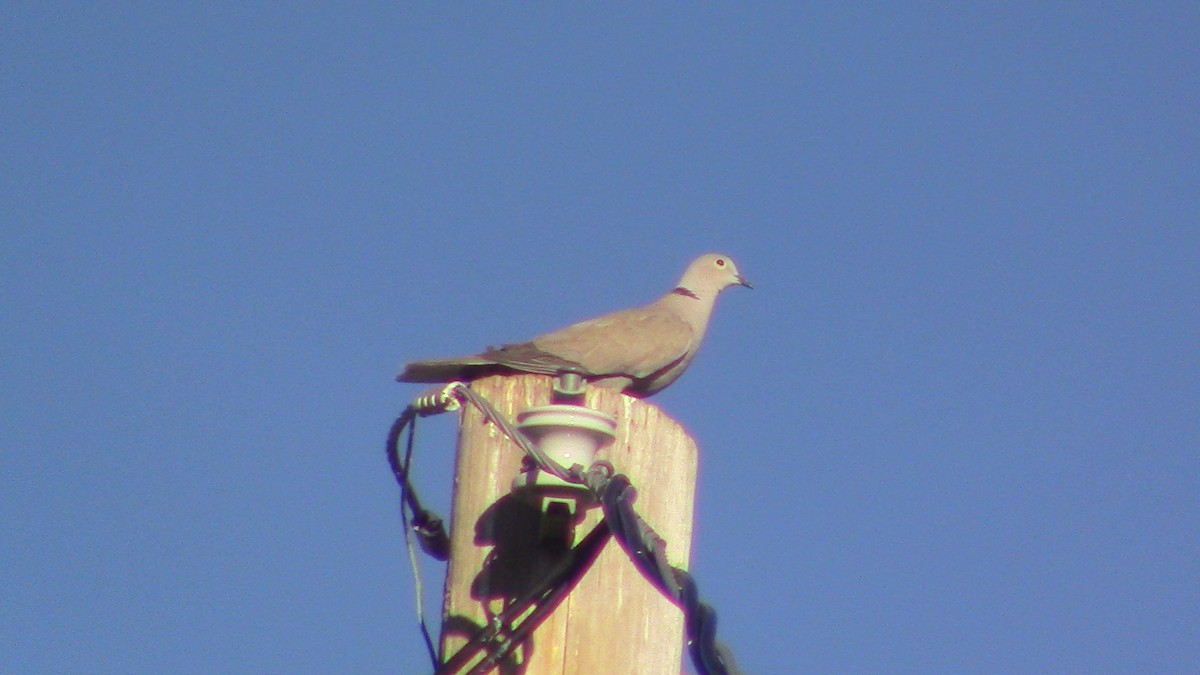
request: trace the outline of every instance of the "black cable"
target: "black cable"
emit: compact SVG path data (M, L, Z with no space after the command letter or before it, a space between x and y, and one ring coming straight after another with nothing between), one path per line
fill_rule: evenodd
M417 606L419 628L432 664L436 667L438 662L437 651L434 646L425 618L422 599L420 596L423 592L423 585L420 580L419 567L411 552L411 544L406 533L405 539L409 554L414 580L415 591L417 595ZM410 494L411 483L408 479L414 445L415 429L415 418L408 426L408 434L404 459L405 479L401 486L401 513L403 522L413 522L413 531L417 531L416 514L410 520L407 512L407 503L405 496ZM425 539L421 537L422 547L428 553L429 549L425 544Z
M410 406L396 420L389 431L386 452L389 464L401 491L402 505L406 505L413 515L410 520L406 519L417 534L422 549L437 560L446 561L449 557L449 538L442 519L435 513L423 507L411 482L409 474L409 462L411 458L415 420L418 413ZM400 438L406 426L410 430L407 455L405 459L401 460L399 444Z
M449 558L449 541L440 518L422 507L411 484L409 472L414 445L416 412L410 407L399 416L389 431L386 450L389 463L400 488L401 497L400 504L402 523L411 523L422 549L442 561ZM410 538L406 528L404 540L409 553L415 588L418 625L433 667L438 668L438 657L422 609L420 572L415 559L412 555ZM400 459L399 440L406 426L409 431L404 458Z
M684 570L671 566L665 556L663 539L632 509L637 493L625 476L618 474L607 480L591 480L586 483L598 493L606 521L611 523L614 536L642 573L668 598L684 611L686 638L693 665L701 675L739 675L740 671L727 648L715 640L717 623L715 610L700 600L695 580Z
M708 604L700 601L697 585L692 576L682 569L672 568L673 575L681 591L680 601L685 610L685 629L687 646L693 662L701 673L727 673L734 675L741 672L738 668L728 647L716 640L717 619L715 610Z

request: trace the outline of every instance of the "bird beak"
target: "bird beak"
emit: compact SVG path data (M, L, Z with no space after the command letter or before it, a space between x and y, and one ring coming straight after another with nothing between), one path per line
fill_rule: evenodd
M739 274L737 277L737 282L741 285L748 288L753 289L753 287L749 281Z

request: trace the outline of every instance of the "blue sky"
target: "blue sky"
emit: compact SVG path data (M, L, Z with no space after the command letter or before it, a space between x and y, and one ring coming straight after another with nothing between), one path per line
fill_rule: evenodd
M979 4L548 5L140 3L11 3L0 11L0 308L0 437L2 441L0 669L9 672L421 672L424 665L392 481L381 452L388 423L421 388L391 381L404 360L469 352L657 297L698 252L725 251L757 286L724 294L701 354L681 381L652 400L689 428L702 448L692 571L721 618L719 633L749 672L1194 672L1200 669L1200 188L1200 9L1193 2ZM448 513L454 421L436 417L421 426L416 472L425 497Z

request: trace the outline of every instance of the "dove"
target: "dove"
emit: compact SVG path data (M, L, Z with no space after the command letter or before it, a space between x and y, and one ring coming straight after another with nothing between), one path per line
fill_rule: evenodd
M736 285L752 288L729 256L712 253L700 256L689 265L678 283L671 291L652 303L599 316L534 338L528 342L503 345L473 356L410 362L396 379L402 382L443 382L474 379L491 374L534 373L554 375L565 369L577 370L591 385L614 389L639 398L652 395L673 383L691 363L703 339L718 295L726 288Z

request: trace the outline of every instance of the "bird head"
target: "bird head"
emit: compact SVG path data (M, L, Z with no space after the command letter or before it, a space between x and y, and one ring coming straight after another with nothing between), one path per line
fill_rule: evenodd
M700 256L690 264L679 283L679 287L697 294L716 294L730 286L739 285L752 288L751 284L741 275L733 259L726 255L713 253Z

